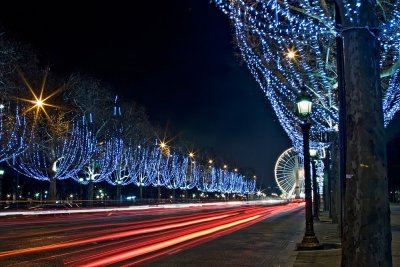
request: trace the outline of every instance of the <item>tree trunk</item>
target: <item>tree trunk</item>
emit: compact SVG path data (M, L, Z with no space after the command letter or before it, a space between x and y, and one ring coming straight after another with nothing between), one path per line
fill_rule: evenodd
M3 179L3 175L0 175L0 201L4 200L3 199L2 190ZM2 202L0 202L0 205L2 205Z
M88 206L93 206L94 192L94 184L92 180L90 180L88 184L87 197L88 202Z
M377 39L369 30L351 27L365 27L375 28L379 25L374 11L376 3L374 0L364 0L359 8L358 18L350 22L348 17L344 17L343 26L349 30L343 31L344 47L344 57L346 89L346 137L347 141L346 166L346 192L344 222L342 241L342 266L392 266L390 216L388 197L388 185L386 169L385 132L384 134L379 58L379 43ZM348 4L354 6L357 0L349 0Z
M331 193L330 191L331 199L331 207L330 214L332 219L332 223L338 223L340 216L340 195L339 172L339 146L338 133L336 132L330 135L331 147L331 161L332 165L330 177L330 181Z
M49 201L54 202L57 200L57 194L56 183L56 179L52 178L50 179L49 192Z
M324 174L323 185L323 203L324 207L323 210L325 211L329 211L330 209L330 189L331 189L329 184L330 182L330 161L329 156L327 156L324 162L326 171Z
M119 184L117 184L116 187L116 199L118 203L120 203L122 199L121 198L121 190L122 186Z

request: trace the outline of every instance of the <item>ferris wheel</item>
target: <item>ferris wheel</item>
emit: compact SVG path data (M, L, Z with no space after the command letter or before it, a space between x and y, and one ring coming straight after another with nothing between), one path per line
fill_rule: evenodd
M278 186L286 198L290 198L294 197L299 198L304 194L304 163L303 158L299 154L295 152L294 148L289 148L280 155L275 165L274 174L275 172L275 179Z

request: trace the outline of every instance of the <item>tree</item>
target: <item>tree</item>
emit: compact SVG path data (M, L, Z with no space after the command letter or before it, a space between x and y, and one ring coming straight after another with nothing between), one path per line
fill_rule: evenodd
M343 16L343 26L344 54L344 58L346 89L346 123L348 131L346 133L347 140L346 171L350 178L346 180L345 221L343 233L343 243L342 266L392 266L390 212L389 208L388 185L386 167L386 151L384 125L384 119L381 100L382 96L380 77L380 46L376 30L379 25L377 13L370 11L378 8L376 1L368 0L359 6L357 1L348 1L348 5L359 7L356 15ZM341 6L341 10L344 14L345 6Z
M45 122L45 125L36 125L30 137L30 143L27 149L22 153L13 159L11 164L14 169L28 177L50 182L49 191L49 200L55 201L57 193L56 188L56 180L61 179L74 178L89 160L93 153L94 148L93 135L88 126L84 121L64 122L62 117L53 117L54 121L50 123Z
M57 98L51 98L59 94L66 87L62 86L50 93L45 92L46 85L50 83L50 87L59 81L59 79L53 79L49 81L47 78L48 71L45 71L44 79L38 87L37 84L30 84L24 75L21 76L28 90L32 94L31 99L27 98L18 98L24 103L30 103L23 106L23 111L29 122L31 132L28 138L29 144L26 150L22 153L15 157L9 162L15 170L29 177L50 182L49 197L50 201L55 201L57 192L56 187L56 180L61 179L74 178L92 156L94 149L94 135L91 130L90 123L67 107L67 103L57 104ZM35 86L40 88L39 92L35 92ZM52 110L45 110L52 107Z
M335 25L335 1L281 1L277 0L267 1L215 0L225 13L229 15L233 24L237 44L245 62L271 103L282 126L290 138L297 151L301 151L301 135L296 127L298 121L293 104L298 90L303 84L313 96L315 109L312 115L311 146L320 148L329 145L319 141L320 133L337 132L339 119L338 90L337 58L336 35L343 36L344 42L344 65L346 88L345 102L348 109L346 119L348 148L346 165L349 176L346 187L345 221L343 239L342 262L343 266L391 266L389 213L384 142L384 130L400 107L399 67L400 63L398 44L400 2L396 1L352 0L336 2L342 19L342 24Z

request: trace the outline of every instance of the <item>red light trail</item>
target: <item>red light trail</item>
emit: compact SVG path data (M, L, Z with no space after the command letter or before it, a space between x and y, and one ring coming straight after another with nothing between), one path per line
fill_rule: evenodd
M200 210L194 213L192 208L191 214L168 216L148 219L150 215L146 215L147 219L138 221L140 217L134 212L124 212L119 216L117 212L114 216L82 215L63 216L59 218L51 218L33 217L30 221L33 227L38 226L38 221L42 221L43 225L37 229L32 228L28 221L23 221L18 218L8 220L8 227L14 222L17 230L19 226L30 229L29 233L18 233L18 230L6 233L0 239L9 243L8 247L17 247L14 249L0 252L0 265L5 266L12 262L38 262L50 259L61 258L66 266L104 266L115 264L129 266L179 250L209 241L219 236L224 235L281 213L301 208L300 204L289 204L276 206L257 206L235 207L216 211ZM34 246L29 246L37 240L42 245ZM113 223L104 223L111 218ZM114 221L121 218L121 222Z

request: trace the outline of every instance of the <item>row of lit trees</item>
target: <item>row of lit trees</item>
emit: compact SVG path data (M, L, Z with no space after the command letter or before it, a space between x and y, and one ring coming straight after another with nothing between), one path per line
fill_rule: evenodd
M173 148L164 141L160 141L143 108L134 103L120 103L117 97L113 97L112 90L97 80L78 74L71 75L68 79L48 77L48 70L42 71L37 67L19 61L5 60L10 70L9 75L2 77L2 83L11 86L3 88L0 110L1 119L0 130L0 162L7 161L10 166L23 175L36 179L50 182L49 199L53 200L57 199L56 180L73 179L82 184L88 184L88 198L93 199L93 184L104 181L116 186L118 200L121 193L121 186L132 184L142 187L149 186L187 190L195 188L205 192L242 193L253 193L255 186L255 180L252 175L245 176L236 171L230 171L226 168L218 168L213 164L201 161L199 157L192 152L187 154L178 148ZM44 73L44 78L39 82L32 82L38 75ZM21 51L14 51L16 58ZM1 49L6 50L7 46L3 44ZM47 88L57 88L50 92ZM20 64L19 68L11 67Z
M168 145L162 142L151 145L144 143L137 145L124 139L124 129L122 124L120 107L114 106L113 125L105 135L100 138L95 135L96 130L95 123L90 116L72 120L72 122L63 123L61 119L57 122L53 121L41 124L38 120L33 126L25 145L21 146L22 152L12 155L8 161L13 168L24 175L36 179L50 182L49 199L56 200L56 180L74 179L78 182L89 185L89 198L93 198L93 184L105 181L117 187L117 199L120 195L120 187L126 185L165 187L169 189L177 189L188 190L196 187L199 191L210 192L235 193L247 194L255 191L255 178L247 179L236 171L230 171L225 168L218 168L211 163L207 165L203 165L196 161L194 153L183 155L172 152Z

